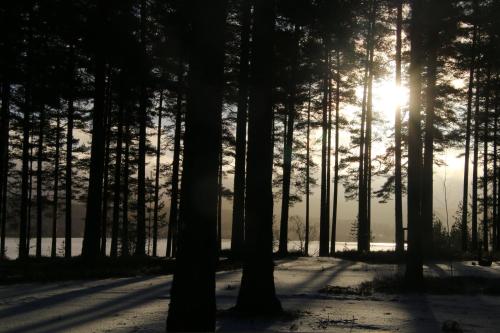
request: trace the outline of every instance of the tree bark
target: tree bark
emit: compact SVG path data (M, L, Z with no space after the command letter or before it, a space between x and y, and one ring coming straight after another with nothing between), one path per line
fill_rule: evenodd
M36 257L39 258L42 256L41 250L42 246L42 235L43 213L43 198L42 189L43 185L42 180L43 174L44 142L45 120L45 105L40 105L39 118L38 138L37 159L37 169L36 182L37 182L36 193L37 196L36 201Z
M111 238L110 257L117 257L118 253L118 240L119 224L120 202L121 192L122 186L121 188L122 158L123 132L123 107L124 100L123 88L121 88L119 100L118 113L117 136L115 158L114 188L113 199L113 212L112 223Z
M70 49L70 64L68 69L69 83L67 103L68 107L67 116L66 154L65 189L65 258L70 258L72 254L71 248L72 244L72 172L73 150L74 108L74 86L75 64L75 55L74 44L71 44Z
M472 110L472 105L474 81L476 62L476 50L477 26L475 23L473 29L472 46L469 73L469 78L467 98L467 108L466 131L465 153L464 158L464 169L463 188L462 205L461 228L461 233L462 251L466 252L468 248L468 212L469 181L470 148L471 134Z
M160 167L161 146L162 124L163 95L163 91L160 92L160 97L158 113L157 141L156 154L155 180L154 205L153 231L153 249L152 253L155 258L157 255L158 225L159 199L159 189Z
M396 252L400 254L404 253L404 236L403 221L402 198L402 161L402 135L401 106L398 102L396 109L395 116L395 232ZM396 85L399 89L401 86L402 50L402 24L403 18L402 14L403 0L398 0L397 5L397 19L396 42Z
M300 42L300 29L298 25L295 25L294 32L294 46L289 91L287 106L288 112L284 150L283 165L283 179L281 212L280 231L279 252L282 254L288 254L288 226L290 197L290 191L292 167L292 160L293 146L294 132L296 113L296 88L297 72Z
M130 255L129 244L129 235L128 231L129 223L129 210L128 212L129 197L130 189L129 191L130 161L129 155L130 153L130 140L131 140L129 131L130 129L129 110L127 105L125 120L125 145L124 160L124 164L123 173L124 171L123 189L122 220L121 248L121 256L125 256L125 257Z
M145 183L146 146L147 100L147 95L145 83L147 73L145 68L142 68L140 88L139 113L139 137L138 160L138 181L137 204L137 237L136 242L135 255L141 256L145 255L146 235L146 222L145 224L146 205L145 194L146 196ZM141 0L140 5L140 42L144 55L146 54L145 33L145 16L146 4L145 0Z
M310 139L311 117L311 83L309 83L308 95L307 116L307 121L306 144L306 203L305 230L305 234L304 255L307 256L309 255L310 217Z
M9 137L10 115L10 107L11 89L9 80L5 78L2 83L2 104L0 117L1 117L0 133L1 137L0 150L0 212L0 259L5 258L6 223L7 197L9 157Z
M106 61L105 57L106 41L104 36L106 29L106 24L108 8L107 1L99 0L97 8L97 16L98 26L95 28L98 33L97 41L95 47L95 57L94 106L92 114L92 136L88 193L93 194L88 196L87 202L84 237L82 251L82 257L89 259L94 259L99 256L100 250L100 224L102 220L102 187L104 168L104 115L105 93L105 73Z
M167 331L214 331L216 310L215 297L216 233L219 159L221 143L221 129L224 76L224 31L226 15L226 0L217 1L195 1L190 4L192 19L191 52L189 58L189 71L186 122L186 129L184 137L184 150L181 216L181 231L171 292L171 300L168 312Z
M341 64L340 57L340 52L341 51L337 50L336 55L336 59L337 71L336 75L335 112L335 144L334 167L334 176L333 201L332 222L331 239L330 254L332 257L335 253L337 223L338 207L338 195L339 173L339 147L340 125L340 91L341 79L340 68Z
M52 219L52 233L51 256L53 258L55 258L57 254L57 247L56 243L57 237L57 225L58 203L59 178L60 150L60 134L61 130L60 123L60 116L59 111L56 116L56 130L55 149L54 176L53 204Z
M251 69L248 138L245 235L245 257L242 280L236 306L237 311L265 314L281 312L281 305L276 296L274 281L273 244L272 245L273 201L272 187L273 155L272 129L273 125L273 85L272 81L273 65L273 54L275 19L275 0L255 0Z
M329 224L327 202L327 159L328 149L327 145L328 129L328 95L329 75L328 73L330 69L329 58L329 49L326 37L323 37L324 64L325 66L323 75L322 90L322 140L321 163L321 181L320 204L320 225L319 248L319 256L328 256L329 252Z
M246 152L246 137L248 98L249 53L250 49L251 0L243 0L241 6L241 37L239 70L238 83L239 88L238 93L238 103L237 108L236 131L235 164L234 183L233 211L232 222L231 249L232 255L239 257L242 255L244 246L244 231L245 184Z
M109 204L108 206L109 192L109 174L110 154L111 132L111 113L112 109L111 94L111 80L110 71L108 68L108 76L106 92L106 110L105 133L105 149L104 168L103 175L102 216L102 220L101 225L102 229L101 246L100 250L102 256L106 256L107 241L108 217L108 212Z
M485 98L485 103L483 119L484 126L483 133L483 144L484 148L483 153L483 249L487 254L489 251L489 240L488 205L488 182L489 178L488 173L488 157L489 121L490 94L491 74L491 69L490 64L488 64L487 75L486 79Z
M422 194L421 182L422 166L421 115L421 74L424 60L423 49L422 21L425 16L423 10L424 0L413 0L409 2L411 7L410 36L411 47L410 56L410 104L408 128L408 250L405 275L405 279L410 287L420 288L423 281L422 236L421 210Z
M473 155L473 164L472 187L472 221L471 230L472 228L471 237L471 249L474 253L478 248L478 230L477 226L478 218L478 170L479 148L480 115L480 72L479 67L476 72L476 82L475 101L474 124L474 132Z
M180 163L181 141L182 111L182 93L181 91L183 71L183 65L180 59L179 61L178 78L177 77L178 87L175 122L174 145L172 168L171 191L171 198L169 216L169 218L166 257L176 256L178 228L178 224L179 192L179 171Z

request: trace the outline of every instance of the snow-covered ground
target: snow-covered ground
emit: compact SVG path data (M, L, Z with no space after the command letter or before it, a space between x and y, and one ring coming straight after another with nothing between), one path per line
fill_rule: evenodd
M222 331L248 330L271 331L320 331L349 332L353 331L406 332L428 332L441 331L442 324L448 320L457 321L464 331L479 332L498 332L500 325L500 297L477 295L395 295L375 294L371 296L327 295L319 293L319 289L327 285L354 286L373 278L396 273L405 267L394 265L374 265L329 258L302 258L295 260L279 260L275 272L277 293L289 315L278 319L255 318L237 318L221 315L218 321L218 329ZM0 286L0 332L164 332L172 276L142 276L144 277L49 283L37 283ZM235 304L242 271L237 270L217 273L217 301L219 309L227 309ZM489 277L500 277L500 266L496 264L490 268L472 266L468 263L454 263L453 275L477 275ZM448 276L451 270L448 264L433 264L426 267L426 275Z

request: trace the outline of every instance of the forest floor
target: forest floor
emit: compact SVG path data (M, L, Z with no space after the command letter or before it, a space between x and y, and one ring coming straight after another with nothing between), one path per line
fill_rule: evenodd
M286 313L278 318L261 318L239 317L225 311L235 304L241 277L241 270L237 269L217 272L217 305L220 310L217 326L220 331L299 331L362 332L366 331L389 332L438 332L446 328L472 332L497 332L500 325L500 297L493 292L477 289L460 291L444 288L441 293L437 282L429 293L422 294L402 292L398 290L379 292L376 283L362 283L369 281L386 281L404 270L404 265L388 264L372 264L332 258L312 258L277 259L275 271L276 290ZM172 276L142 275L135 277L77 280L57 282L12 284L0 286L0 332L164 332ZM469 262L454 262L451 267L449 262L426 264L425 274L444 285L458 277L472 279L480 284L489 281L500 281L500 265L494 262L492 267L475 266Z

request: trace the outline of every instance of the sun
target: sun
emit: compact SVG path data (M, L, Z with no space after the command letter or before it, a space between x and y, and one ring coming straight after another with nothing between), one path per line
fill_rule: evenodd
M374 82L373 91L373 108L375 112L379 114L382 119L389 122L393 122L395 117L395 111L398 106L403 107L408 103L409 93L408 89L405 87L399 86L401 87L396 86L395 81L378 81Z
M409 95L408 88L403 86L397 87L394 81L386 80L381 80L379 81L374 81L373 86L373 111L380 116L384 122L394 122L395 113L397 106L403 107L408 103ZM358 100L362 100L363 94L363 87L359 86L356 90L356 95Z

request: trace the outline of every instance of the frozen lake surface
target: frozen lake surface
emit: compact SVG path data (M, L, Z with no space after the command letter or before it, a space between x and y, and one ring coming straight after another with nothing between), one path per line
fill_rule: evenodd
M14 259L18 256L18 238L8 237L6 240L6 254L7 258ZM380 251L395 250L395 243L371 243L371 251ZM81 254L82 244L83 238L72 238L72 252L73 256L77 256ZM336 242L336 251L351 250L355 250L357 246L356 242ZM51 250L51 238L45 236L42 240L42 256L50 256ZM310 241L309 255L313 256L317 256L319 251L319 241ZM166 239L158 239L158 255L163 257L166 253ZM57 248L57 256L64 256L64 238L57 238L56 246ZM301 242L297 241L289 241L289 251L299 250L301 247ZM222 242L222 249L230 249L230 240L225 238ZM35 255L35 239L32 239L30 243L30 254ZM107 252L109 255L111 240L108 238L107 245ZM147 242L147 247L150 254L152 250L152 246L150 242ZM275 248L277 251L277 242L275 242Z

